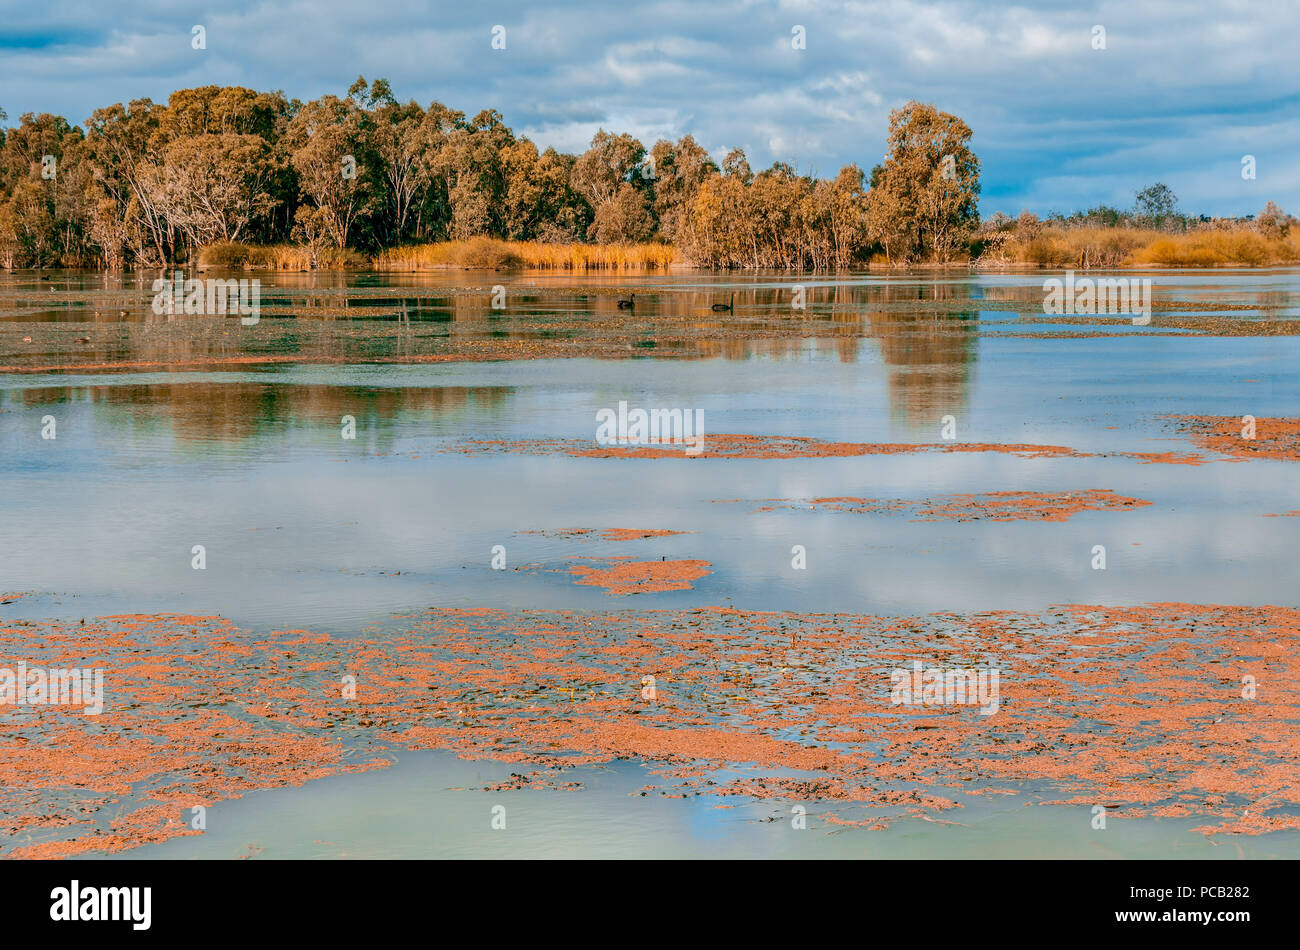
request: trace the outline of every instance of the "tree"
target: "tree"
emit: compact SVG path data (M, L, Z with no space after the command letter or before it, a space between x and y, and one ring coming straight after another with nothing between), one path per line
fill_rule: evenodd
M1167 185L1157 182L1136 193L1134 215L1156 227L1161 227L1177 215L1177 197Z
M884 246L889 259L910 260L926 258L942 261L949 260L978 224L979 162L969 145L973 132L965 122L928 104L912 101L891 112L885 160L873 170L867 222L874 237Z
M692 238L685 249L690 258L701 264L729 267L746 266L756 259L757 238L750 209L752 196L744 181L737 175L716 174L709 177L700 188L694 204L690 233Z
M6 205L4 242L6 258L21 266L43 266L60 263L77 264L94 254L86 236L90 204L87 199L88 170L82 132L57 115L27 113L21 117L18 127L8 130L0 147L0 202Z
M641 142L629 134L614 135L601 129L596 133L589 148L576 162L573 169L572 188L587 199L594 213L593 236L602 243L623 239L627 233L643 233L644 218L649 212L647 196L649 181L641 172L646 153Z
M424 111L418 104L411 102L404 106L386 104L373 115L371 136L373 160L378 169L378 178L385 185L388 243L398 243L403 239L411 211L430 182L428 170L420 160L423 138L422 132Z
M28 266L40 267L55 263L57 227L49 191L40 183L24 177L15 186L6 205L5 226L9 233L0 238L0 243L11 245L16 259Z
M844 166L834 180L817 182L813 196L815 206L827 218L826 229L830 239L832 264L837 267L846 267L865 242L868 234L865 200L864 174L856 165Z
M87 123L86 145L95 181L113 203L115 216L123 225L116 229L100 229L101 235L112 234L117 246L105 248L108 258L129 257L140 263L160 266L171 259L174 246L174 233L158 206L155 190L150 186L154 178L153 169L161 163L160 149L165 137L158 128L167 108L146 99L132 101L126 108L120 103L95 111Z
M652 147L647 172L653 184L654 203L653 207L660 236L669 243L675 243L684 239L691 220L691 210L702 183L719 170L705 150L688 134L674 143L662 139Z
M504 229L506 186L503 155L515 141L513 134L505 124L500 113L494 110L483 110L468 122L454 121L444 130L445 117L439 117L435 130L440 138L432 164L433 173L442 178L450 213L449 236L458 239L502 233Z
M435 101L426 110L418 133L419 151L418 164L429 183L416 207L416 235L440 240L449 234L451 218L451 194L455 186L457 177L455 165L449 158L454 136L467 126L464 114Z
M281 92L264 93L243 87L210 85L175 91L169 98L165 112L160 117L159 129L168 140L208 134L257 135L272 143L281 138L292 112L291 105Z
M353 224L370 200L373 189L363 160L366 143L361 113L354 102L329 95L303 105L289 124L287 135L292 150L291 159L303 193L316 207L325 213L329 234L336 248L346 247Z
M301 206L296 210L295 221L291 233L292 238L308 250L310 267L317 268L324 250L330 245L333 224L330 213L323 208L308 206Z
M1291 229L1292 219L1282 208L1273 201L1269 201L1257 217L1255 223L1257 229L1263 234L1272 238L1282 238L1288 235Z
M723 161L722 170L725 175L738 178L742 184L749 185L753 179L752 171L743 149L736 148L728 152Z
M365 166L372 199L366 208L374 214L366 223L366 237L378 246L398 244L405 239L412 210L417 207L430 182L429 168L421 159L425 144L422 132L425 112L414 100L402 105L395 98L386 79L376 79L370 84L361 76L348 88L346 100L359 118L362 134L355 157L358 163Z
M624 182L612 198L602 203L595 213L595 217L591 230L591 235L597 243L606 244L620 243L627 244L643 243L649 241L654 233L654 223L646 194L630 183Z
M550 147L539 156L534 142L524 138L502 149L502 170L505 180L505 195L502 216L502 236L514 240L535 240L544 238L553 244L579 241L587 231L588 206L585 201L570 188L570 180L574 158L562 155Z
M736 209L747 216L749 225L735 235L748 246L745 266L762 267L785 267L810 265L811 244L817 242L816 225L810 228L812 206L803 204L810 193L809 182L797 174L794 168L787 163L777 162L769 169L753 177L742 151L731 152L724 161L724 167L729 169L726 179L738 183L748 182L744 201Z
M410 241L487 236L524 241L630 243L666 239L697 263L722 267L838 269L849 266L882 244L890 261L953 258L976 224L980 164L970 149L971 130L958 118L912 101L891 114L887 153L867 178L856 164L825 180L781 162L757 171L738 147L717 163L692 136L657 141L649 152L637 138L600 129L581 156L545 150L512 131L499 111L487 109L472 117L439 103L398 102L387 80L358 77L341 97L328 95L307 103L239 86L209 85L175 91L165 106L144 99L96 110L82 131L54 115L24 115L15 129L0 129L0 264L101 263L111 267L161 265L215 241L302 241L317 260L329 245L375 249ZM1161 184L1138 195L1145 220L1163 220L1176 215L1174 195ZM1263 234L1285 235L1292 220L1271 204L1255 225ZM1129 218L1101 207L1067 220L1110 225ZM46 155L55 158L58 175L42 174Z
M236 241L241 239L250 225L270 212L275 203L270 190L278 170L271 146L261 136L224 133L178 138L166 147L161 167L154 172L158 207L167 220L197 248L217 241Z

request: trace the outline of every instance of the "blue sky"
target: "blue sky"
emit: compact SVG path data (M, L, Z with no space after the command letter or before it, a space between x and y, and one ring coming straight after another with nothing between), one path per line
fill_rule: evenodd
M26 111L55 111L80 125L95 107L145 96L162 102L174 89L219 82L279 90L302 99L343 91L357 75L389 78L399 98L441 102L469 113L497 107L512 127L543 146L581 152L598 127L634 133L647 143L689 132L716 156L742 146L757 169L779 159L824 176L853 161L868 170L883 154L888 112L911 97L931 102L969 122L983 167L982 213L1069 210L1105 203L1129 208L1135 190L1158 179L1172 186L1186 212L1252 214L1271 199L1300 213L1300 3L1202 0L1002 5L970 0L947 3L914 2L686 0L383 3L352 0L227 1L217 5L136 0L64 0L52 5L0 0L0 104L13 124ZM207 49L191 49L191 27L206 27ZM494 25L505 26L506 50L491 49ZM1244 155L1255 156L1257 178L1241 178ZM806 28L806 50L791 48L794 26ZM1105 49L1093 49L1094 26L1105 27Z

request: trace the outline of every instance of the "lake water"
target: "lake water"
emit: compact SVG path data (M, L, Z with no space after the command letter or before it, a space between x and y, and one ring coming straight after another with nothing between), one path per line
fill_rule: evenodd
M23 595L0 608L0 623L161 614L223 617L255 637L290 628L352 638L393 629L430 608L493 608L508 611L682 611L700 607L885 617L1159 603L1300 606L1300 547L1292 511L1300 510L1294 458L1155 465L1141 454L1197 451L1174 416L1285 418L1300 415L1300 336L1206 334L1169 325L1162 317L1289 321L1300 315L1300 269L1151 274L1158 298L1153 325L1056 323L1041 313L1043 274L572 278L530 275L264 275L261 321L153 315L147 282L74 273L0 275L0 592ZM1219 857L1300 855L1300 831L1207 838L1194 818L1135 818L1109 836L1091 829L1087 809L1030 803L1053 798L1051 785L1027 781L1016 796L965 799L946 824L910 815L880 831L821 822L822 803L809 802L807 831L792 829L788 802L741 797L677 799L636 794L654 778L635 760L574 769L582 790L460 791L506 780L514 766L392 746L392 767L258 792L211 807L206 834L135 848L127 857L303 857L534 856ZM905 452L822 458L596 458L527 448L555 441L591 445L597 411L620 404L702 410L706 431L863 443L941 444L947 416L959 442L1069 447L1071 454L1029 458L1010 452ZM901 501L1010 491L1047 493L1098 489L1151 502L1125 512L1083 511L1066 520L917 520L814 508L812 499L848 497ZM685 588L615 596L602 586L574 583L573 559L618 558L708 561L710 572ZM683 532L630 543L563 532L623 528ZM620 316L612 300L635 290L636 314ZM509 807L507 830L490 827L492 805ZM734 315L708 309L736 292ZM506 570L492 570L493 547L504 548ZM491 306L492 286L506 288L504 308ZM1106 570L1093 569L1097 544L1107 550ZM205 570L192 568L194 545L205 549ZM805 551L806 569L791 569L794 548ZM790 307L798 287L808 296L805 310ZM508 451L465 449L477 440ZM58 436L41 438L50 416Z

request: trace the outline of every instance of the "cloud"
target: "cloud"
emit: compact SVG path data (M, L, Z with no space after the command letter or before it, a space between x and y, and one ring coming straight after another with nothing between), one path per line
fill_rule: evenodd
M822 0L723 0L705 5L684 0L535 2L357 4L351 0L297 0L284 5L242 0L179 11L164 0L72 0L49 6L0 0L0 85L0 103L13 121L25 111L51 111L80 124L97 107L144 96L164 101L174 89L214 82L279 90L304 100L344 90L357 75L389 78L399 98L442 102L471 114L493 107L543 147L581 150L599 126L651 139L691 133L710 151L742 143L756 169L779 159L827 176L851 161L868 170L883 155L888 111L912 98L934 103L969 122L983 166L983 213L1064 210L1105 202L1128 205L1135 190L1158 179L1172 185L1185 210L1215 214L1256 212L1268 198L1300 212L1300 173L1292 169L1300 138L1300 62L1284 41L1300 27L1300 7L1226 0L1059 2L999 8L977 0ZM189 29L198 22L207 28L208 49L192 50ZM1240 179L1241 155L1256 155L1257 180ZM491 29L506 26L507 49L491 49ZM791 48L791 29L804 26L807 49ZM1095 26L1105 27L1105 50L1092 45Z

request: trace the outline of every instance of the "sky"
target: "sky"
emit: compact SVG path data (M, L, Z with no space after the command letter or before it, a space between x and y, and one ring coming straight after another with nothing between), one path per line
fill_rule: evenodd
M1068 211L1104 204L1130 209L1135 191L1158 180L1172 186L1185 213L1220 215L1255 214L1269 200L1300 213L1300 4L1285 0L1135 0L1004 5L981 0L946 2L835 0L608 0L388 3L377 0L225 0L219 5L151 0L0 0L0 103L13 125L24 112L53 112L81 125L96 107L146 97L163 102L176 89L216 83L278 90L303 100L343 92L358 75L387 78L401 101L440 102L469 114L495 107L514 130L545 146L580 153L598 129L633 133L645 143L689 133L717 158L740 146L756 170L779 160L826 178L851 161L866 170L883 158L889 111L914 98L958 115L974 129L972 147L982 162L981 214ZM206 49L193 49L193 26L205 27ZM1254 156L1255 178L1243 178L1244 156ZM494 27L504 27L504 49L493 49ZM796 27L803 27L804 49L794 49Z

